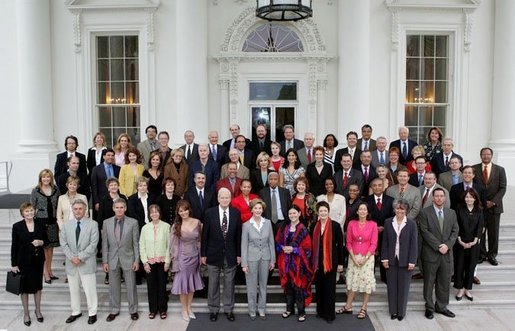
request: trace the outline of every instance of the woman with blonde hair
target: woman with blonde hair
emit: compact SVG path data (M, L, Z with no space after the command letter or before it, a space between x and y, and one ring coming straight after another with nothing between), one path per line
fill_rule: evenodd
M131 138L127 133L123 133L118 136L117 141L117 142L113 148L115 152L115 164L121 167L125 164L126 164L126 155L130 148L134 148L134 147L131 142Z
M268 186L268 174L273 170L269 168L270 162L270 156L266 152L262 152L257 155L256 161L256 169L252 170L250 175L250 179L252 186L252 193L259 194L260 190L267 186Z
M44 169L39 173L37 186L32 190L30 200L36 212L35 217L38 222L42 222L44 225L48 241L45 241L44 254L45 254L44 273L44 279L46 284L51 284L52 280L57 280L58 278L53 274L52 269L53 248L59 246L59 228L57 222L56 213L58 198L60 194L58 189L55 183L52 171L48 169Z
M60 230L66 221L74 218L72 211L72 205L75 200L79 199L83 201L87 204L88 202L86 196L77 192L77 190L80 185L80 179L75 176L69 176L66 182L67 192L59 197L57 207L57 223ZM89 218L89 210L86 210L85 218Z
M125 158L125 164L121 167L119 175L120 189L120 193L128 197L137 192L136 183L136 179L142 175L145 169L142 163L141 164L142 160L140 152L136 148L132 147L127 151Z
M93 168L100 164L104 162L103 157L107 150L106 143L106 139L105 135L101 132L97 132L93 138L93 147L88 149L87 158L87 165L88 173L91 174Z
M406 167L407 168L410 175L417 172L416 167L415 161L419 156L423 156L425 155L425 151L423 146L422 145L418 145L413 148L411 152L413 159L407 162ZM425 170L426 172L430 172L431 171L431 167L430 162L426 162L426 166Z
M189 168L188 165L184 159L184 150L180 148L177 148L172 150L169 158L167 162L164 166L164 178L172 178L175 182L175 188L174 193L182 198L188 187L188 172Z

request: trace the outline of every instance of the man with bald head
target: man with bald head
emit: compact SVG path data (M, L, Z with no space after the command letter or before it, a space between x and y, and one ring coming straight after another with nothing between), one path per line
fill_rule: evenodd
M209 157L214 161L217 163L219 170L226 161L228 151L224 145L218 144L218 142L219 136L217 131L213 130L208 133L209 149Z
M236 148L236 137L241 134L240 133L241 130L239 125L237 124L232 124L230 127L231 139L226 140L223 144L224 148L225 146L227 150L233 149L231 148ZM250 145L250 140L246 138L246 145Z
M298 158L301 163L302 167L307 170L307 165L315 161L314 157L314 153L313 149L315 140L314 134L310 132L306 132L304 136L304 147L297 150Z
M203 172L206 176L206 181L205 186L210 190L214 191L216 183L219 178L219 171L217 163L213 159L209 157L209 148L207 144L200 144L198 148L199 158L198 160L193 162L189 168L189 187L192 188L195 186L194 178L194 174L198 172Z

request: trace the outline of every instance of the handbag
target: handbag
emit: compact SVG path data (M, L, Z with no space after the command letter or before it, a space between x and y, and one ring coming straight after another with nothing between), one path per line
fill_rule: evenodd
M16 295L19 295L21 291L22 282L22 277L23 277L20 272L14 273L16 272L8 271L7 274L6 287L6 291Z

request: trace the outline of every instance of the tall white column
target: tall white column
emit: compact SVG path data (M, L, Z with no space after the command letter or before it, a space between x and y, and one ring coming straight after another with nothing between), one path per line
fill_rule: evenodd
M505 167L508 177L514 178L515 174L515 130L513 129L515 121L515 113L508 100L515 90L515 82L512 77L515 77L515 65L513 61L513 54L515 54L515 10L515 1L509 0L496 0L495 7L495 17L494 74L493 85L492 118L491 138L490 145L494 150L494 157L496 162Z
M338 0L339 22L338 48L339 64L338 105L338 137L343 140L347 132L361 127L362 124L369 122L369 77L370 28L369 24L370 16L370 5L369 1L355 0Z
M207 43L207 8L209 1L176 1L176 21L177 79L177 96L175 113L177 120L175 128L181 132L172 133L175 137L179 136L182 141L183 132L187 129L193 130L197 135L197 140L201 142L207 142L208 122L208 106Z
M20 138L18 146L18 153L47 153L56 151L56 145L53 139L52 85L51 66L50 0L16 0L16 20L18 56L18 90L20 125Z

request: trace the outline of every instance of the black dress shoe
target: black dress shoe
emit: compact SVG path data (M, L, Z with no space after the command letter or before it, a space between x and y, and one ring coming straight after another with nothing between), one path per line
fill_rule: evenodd
M130 314L131 318L131 320L137 320L139 319L139 315L137 312L135 313Z
M52 276L49 278L52 280L58 280L59 278L60 277Z
M478 277L474 276L473 279L473 283L477 285L480 285L481 283L480 279Z
M218 313L210 313L210 321L214 322L217 321L218 315Z
M31 322L30 317L28 320L24 320L24 325L29 326L31 325Z
M413 279L423 279L423 274L419 272L419 273L413 275L412 278Z
M434 316L432 311L426 309L425 313L425 317L428 319L433 319Z
M51 284L52 283L52 279L47 279L49 280L45 279L44 282L47 284Z
M483 263L486 259L485 257L480 256L477 262L479 264Z
M75 321L77 319L82 316L82 313L77 315L72 315L67 318L65 322L67 323L71 323Z
M115 318L120 314L118 313L116 314L109 314L106 319L107 322L111 322L111 321L115 320Z
M87 323L91 325L92 324L94 324L97 320L97 316L95 315L91 316L89 316L88 321Z
M496 266L498 265L498 262L495 257L492 257L488 258L488 261L491 265Z
M235 317L233 313L231 312L227 313L225 313L226 316L229 321L234 321L235 319Z
M402 321L404 318L404 316L400 316L400 315L397 317L398 321Z
M455 314L451 311L448 309L446 308L440 311L437 311L437 313L441 314L447 317L454 318L455 316Z
M469 296L469 295L465 293L465 296L469 301L473 301L473 296Z
M394 320L398 318L398 315L396 314L391 314L391 320Z

